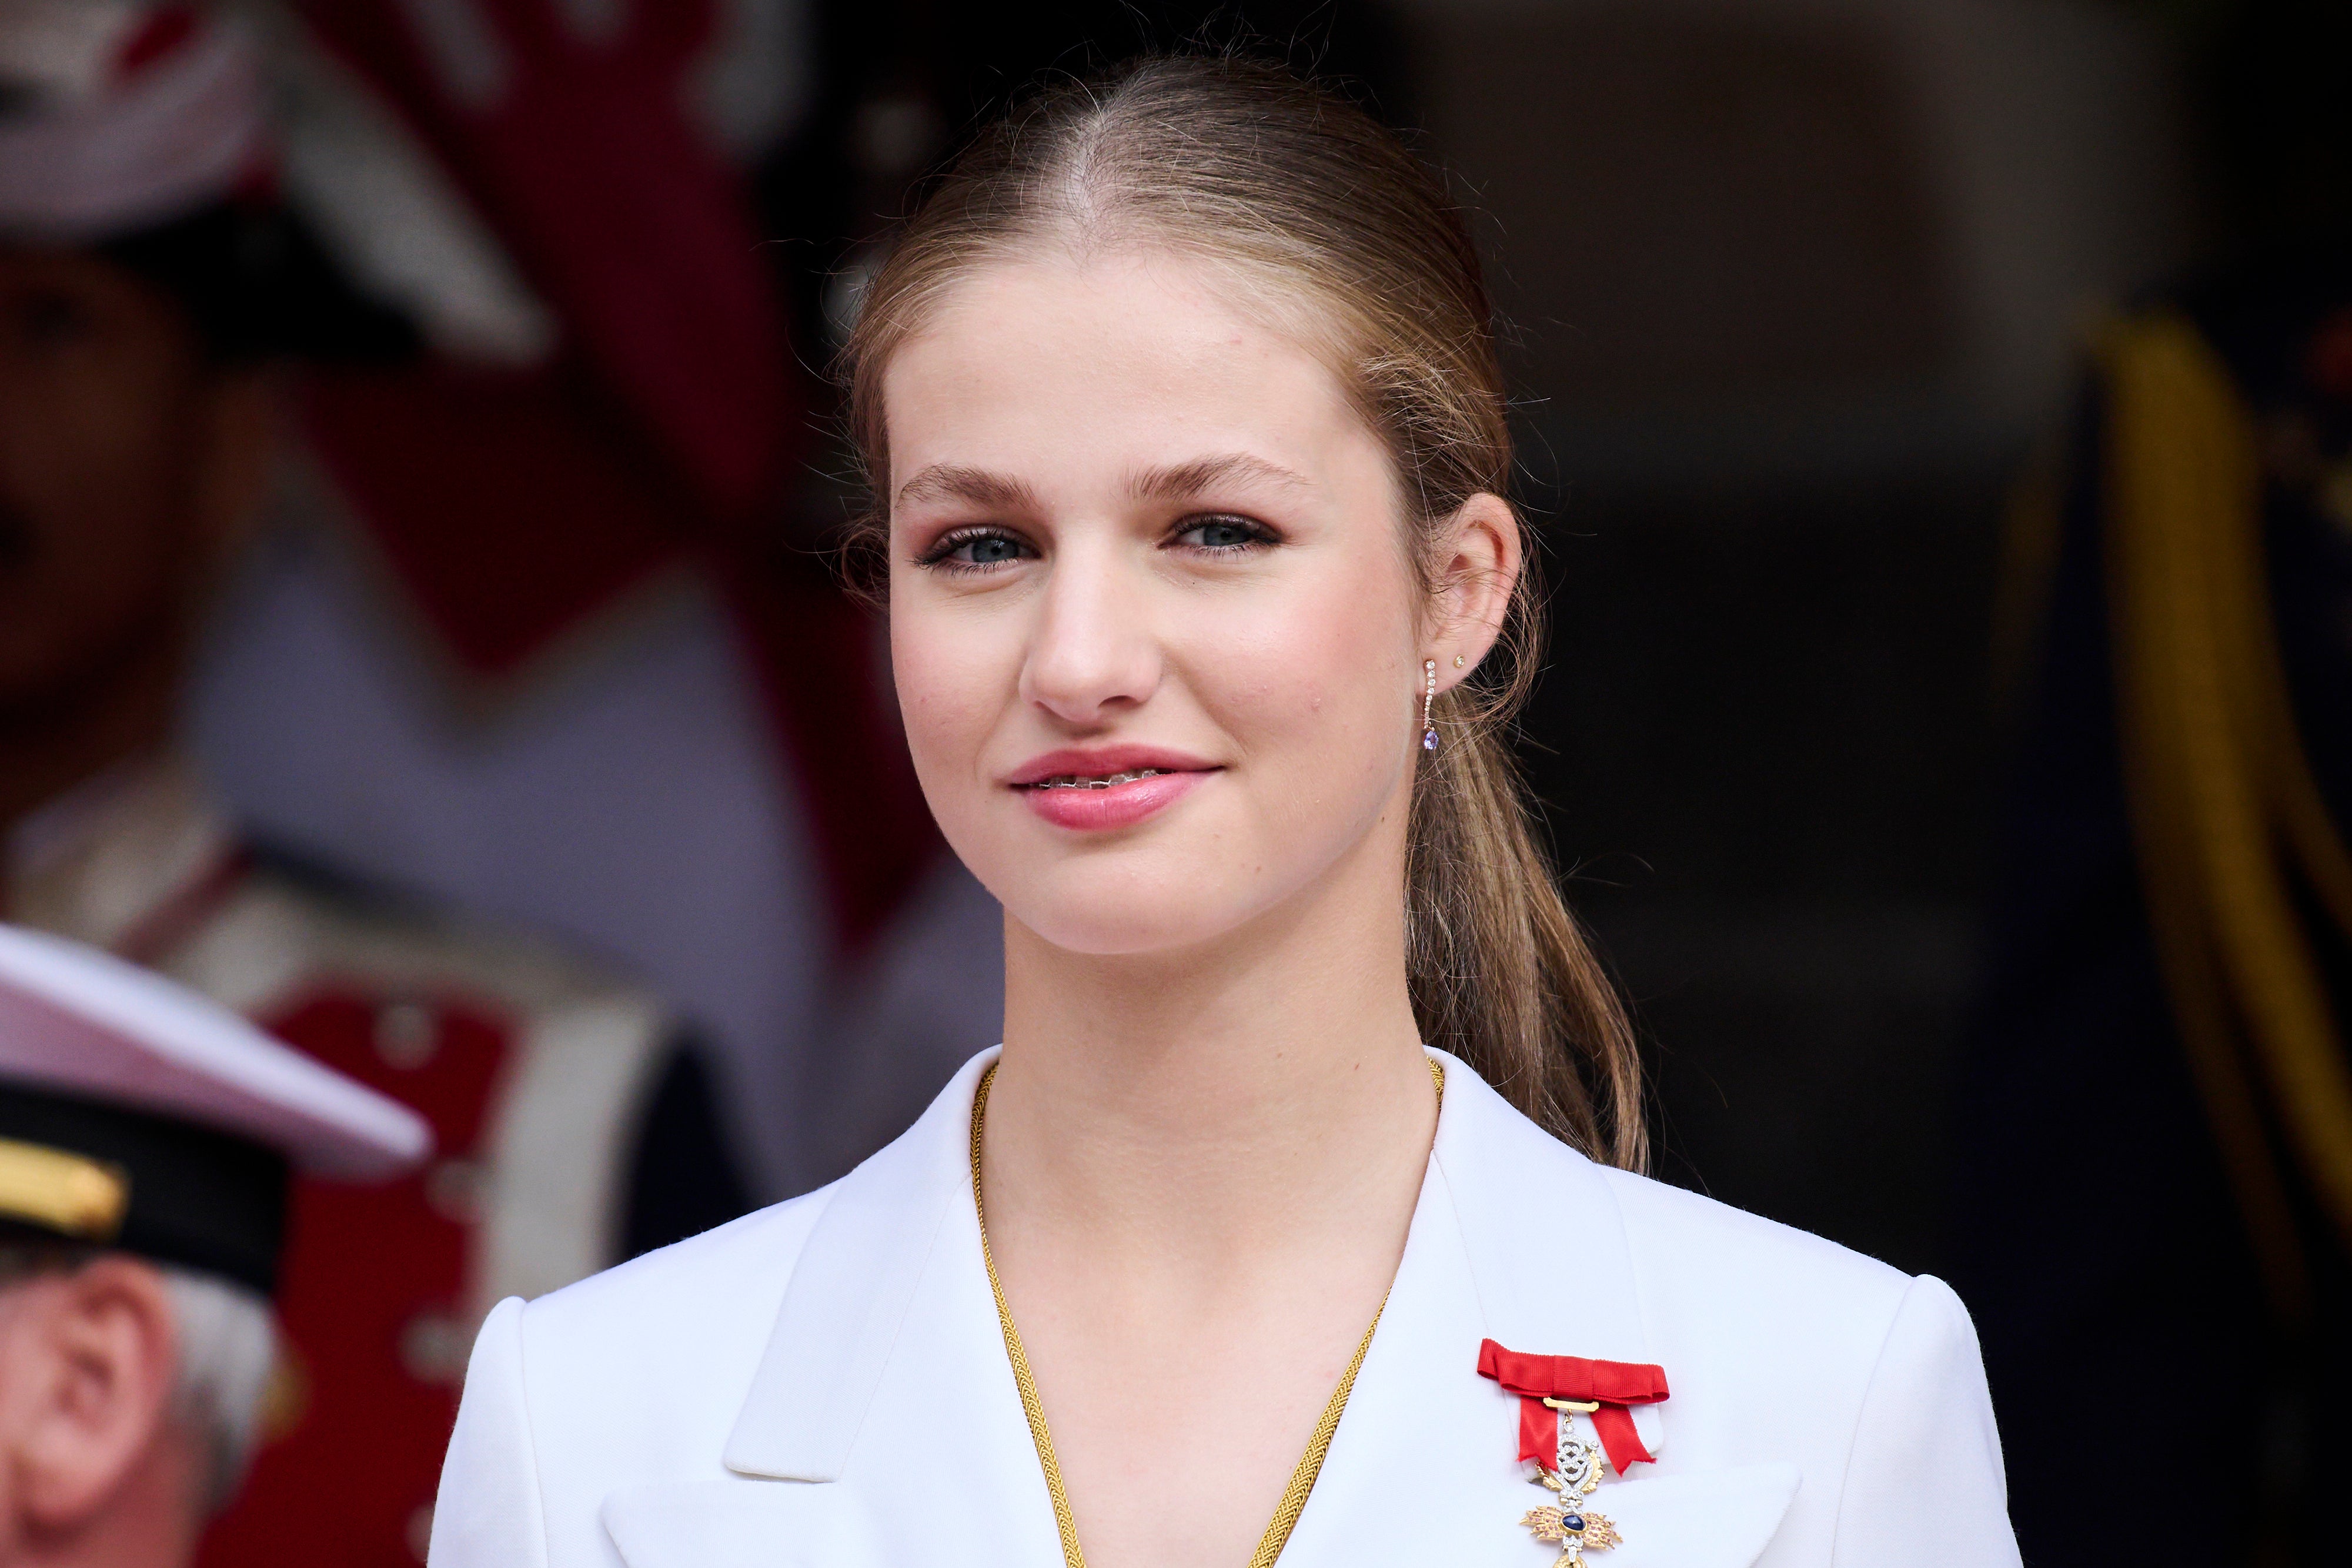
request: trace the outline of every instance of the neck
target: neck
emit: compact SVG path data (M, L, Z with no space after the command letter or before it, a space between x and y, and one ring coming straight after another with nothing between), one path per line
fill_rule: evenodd
M1436 1101L1408 995L1402 946L1402 843L1355 875L1343 874L1205 950L1108 958L1059 950L1008 919L1005 1047L988 1109L986 1177L992 1227L1045 1228L1109 1260L1126 1256L1147 1268L1223 1271L1274 1255L1322 1251L1362 1228L1384 1249L1401 1240L1434 1132Z

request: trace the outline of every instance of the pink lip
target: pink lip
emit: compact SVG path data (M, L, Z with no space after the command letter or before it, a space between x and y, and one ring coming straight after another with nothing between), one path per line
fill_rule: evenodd
M1057 826L1078 831L1107 831L1138 824L1176 802L1216 770L1215 766L1188 755L1155 747L1124 745L1097 748L1059 750L1034 758L1007 779L1036 814ZM1046 779L1066 776L1097 778L1147 768L1160 770L1157 776L1105 788L1029 788Z

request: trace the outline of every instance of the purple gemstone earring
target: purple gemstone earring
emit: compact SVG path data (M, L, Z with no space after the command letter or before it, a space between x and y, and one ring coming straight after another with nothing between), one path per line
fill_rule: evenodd
M1432 659L1424 661L1425 675L1424 707L1424 732L1422 742L1424 749L1434 752L1438 746L1438 736L1432 721L1431 712L1436 687L1437 674L1436 661Z

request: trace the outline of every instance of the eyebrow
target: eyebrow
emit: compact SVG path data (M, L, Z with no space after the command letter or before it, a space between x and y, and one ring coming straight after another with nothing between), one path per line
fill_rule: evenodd
M1226 484L1265 484L1286 488L1307 488L1309 483L1297 473L1249 454L1227 454L1202 457L1180 464L1134 470L1125 478L1126 492L1134 499L1183 499ZM895 505L953 500L985 507L1034 511L1040 509L1035 491L1022 479L967 465L936 463L918 472L898 489Z
M1200 458L1178 465L1131 471L1125 483L1129 495L1137 499L1184 499L1225 484L1265 484L1286 488L1307 488L1309 483L1295 472L1248 454L1228 454Z
M894 504L957 500L981 507L1034 511L1039 509L1035 493L1024 480L965 465L936 464L919 471L898 490Z

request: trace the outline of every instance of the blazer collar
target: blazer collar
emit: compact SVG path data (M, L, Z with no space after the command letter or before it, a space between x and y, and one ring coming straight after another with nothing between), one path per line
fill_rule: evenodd
M761 1364L723 1453L726 1467L740 1473L817 1483L841 1478L894 1354L901 1361L937 1361L939 1348L900 1334L908 1312L926 1280L946 1288L959 1271L958 1242L971 1242L970 1269L980 1270L977 1216L970 1197L969 1133L972 1102L980 1078L1000 1053L992 1047L966 1063L911 1128L835 1185L797 1260ZM992 1336L997 1331L992 1297L984 1325ZM950 1215L965 1216L969 1225L950 1225Z
M1053 1514L1001 1340L970 1195L969 1123L972 1095L994 1050L968 1063L912 1129L836 1186L802 1251L768 1347L723 1454L737 1475L828 1484L761 1503L815 1521L847 1562L897 1561L900 1551L936 1552L943 1519L968 1541L990 1541L989 1562L1036 1563L1059 1560ZM1652 1361L1627 1236L1606 1175L1529 1124L1460 1061L1440 1051L1447 1085L1433 1150L1388 1306L1286 1559L1301 1563L1419 1560L1544 1564L1518 1517L1544 1501L1516 1458L1516 1401L1475 1371L1479 1341L1489 1336L1522 1352ZM1672 1403L1635 1413L1659 1467L1604 1485L1590 1502L1626 1532L1608 1567L1746 1568L1769 1542L1797 1484L1792 1466L1681 1475L1667 1450ZM616 1540L643 1507L623 1505Z
M646 1511L709 1511L703 1531L724 1536L738 1508L771 1521L789 1513L794 1527L782 1535L747 1518L743 1539L766 1542L769 1563L778 1540L795 1541L810 1563L887 1563L948 1556L976 1562L1039 1564L1061 1560L1054 1513L1006 1354L984 1266L970 1176L970 1115L978 1080L998 1053L992 1049L968 1062L908 1132L838 1183L802 1250L760 1368L721 1458L740 1476L835 1484L707 1495L614 1500L605 1520L617 1542L630 1533L673 1540ZM629 1559L635 1568L732 1563L725 1555L676 1556L667 1549Z
M1476 1290L1486 1336L1520 1352L1644 1364L1653 1362L1622 1218L1603 1170L1539 1129L1455 1057L1436 1051L1446 1066L1447 1093L1420 1210L1440 1197L1460 1239L1460 1265ZM1635 1424L1651 1453L1663 1456L1671 1420L1667 1406L1634 1407ZM1478 1344L1475 1337L1465 1354L1474 1375Z

